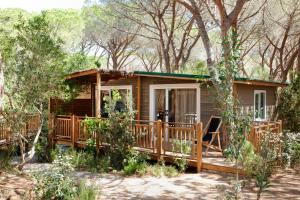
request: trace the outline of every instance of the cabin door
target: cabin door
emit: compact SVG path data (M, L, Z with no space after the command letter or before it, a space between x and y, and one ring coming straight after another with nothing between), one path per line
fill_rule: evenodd
M192 87L181 85L173 84L175 85L167 85L166 87L160 86L162 88L153 88L154 87L160 87L155 85L150 89L150 120L162 120L163 122L174 123L194 123L200 120L200 90L199 85Z

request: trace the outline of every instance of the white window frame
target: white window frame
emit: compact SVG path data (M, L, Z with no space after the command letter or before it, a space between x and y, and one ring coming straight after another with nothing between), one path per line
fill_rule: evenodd
M133 100L132 96L133 98L132 91L132 85L115 85L113 86L101 86L101 91L109 91L109 95L111 95L111 91L114 90L120 90L122 89L127 90L125 89L129 90L129 93L130 105L129 104L130 108L129 108L132 113L133 107Z
M266 90L254 90L254 121L266 121L268 117L267 116L267 94ZM265 111L264 115L265 117L264 119L260 118L256 118L255 114L256 115L255 111L256 113L256 105L255 98L256 94L262 94L262 93L266 94L264 96L265 99L264 100L265 105L264 103L264 113ZM259 104L260 106L260 101L261 95L259 95Z
M198 83L192 83L190 84L153 84L149 86L149 117L150 121L154 121L155 119L155 89L165 89L166 95L167 96L168 89L196 89L196 106L197 122L201 122L201 95L200 84ZM167 100L166 103L165 107L167 108L169 107L168 102Z

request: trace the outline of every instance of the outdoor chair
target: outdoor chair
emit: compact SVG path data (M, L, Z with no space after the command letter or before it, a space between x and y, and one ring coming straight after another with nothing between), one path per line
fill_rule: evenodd
M206 148L205 153L206 157L210 148L211 149L222 152L220 137L220 131L222 124L222 118L218 116L211 116L204 130L203 131L203 146L207 147ZM217 145L218 146L214 145L214 141L217 140Z

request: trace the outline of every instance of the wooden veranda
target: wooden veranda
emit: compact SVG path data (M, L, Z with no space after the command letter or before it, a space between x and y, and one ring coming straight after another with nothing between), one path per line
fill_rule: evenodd
M221 152L214 152L210 151L207 156L203 151L202 141L203 143L203 130L202 123L189 124L185 123L167 123L159 121L151 121L133 120L131 127L135 140L134 148L142 152L148 152L152 158L157 160L162 159L168 162L171 162L178 157L185 157L188 161L188 165L191 166L196 167L198 172L204 169L232 173L234 173L236 169L234 163L225 160ZM97 149L107 145L104 141L100 141L95 134L89 134L83 121L86 117L71 115L59 115L50 119L49 124L51 132L50 138L53 144L62 144L74 147L80 148L84 147L88 138L92 137L96 138ZM259 146L264 134L271 133L280 136L282 132L282 125L281 120L277 122L255 123L252 127L250 133L247 135L248 139L258 151ZM181 148L174 149L175 144L180 146L184 144L189 146L190 151L183 153ZM222 146L225 147L228 143L228 137L223 132L222 137ZM280 141L276 141L276 144L271 145L281 146Z
M28 115L27 121L24 125L22 131L22 135L26 138L28 138L35 135L40 125L40 115L38 114L34 114L32 115ZM13 142L17 140L17 139L12 133L10 126L6 123L4 119L1 119L0 122L0 148L8 145L13 143Z

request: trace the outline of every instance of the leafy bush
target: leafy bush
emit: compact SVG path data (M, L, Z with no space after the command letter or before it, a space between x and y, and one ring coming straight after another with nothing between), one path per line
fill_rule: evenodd
M110 165L113 169L119 170L123 169L125 163L124 162L129 154L132 146L134 142L134 138L131 132L130 126L131 124L131 120L133 117L133 113L129 111L125 111L123 110L119 111L116 109L117 102L121 100L121 96L117 91L113 91L111 100L106 98L105 111L109 112L108 113L108 119L102 119L88 118L84 121L90 134L95 133L99 136L100 141L103 142L108 143L107 147L105 151L107 157L109 157Z
M71 172L74 171L74 166L72 163L72 156L66 155L58 155L56 159L53 162L53 168L50 169L44 172L39 173L35 174L36 179L37 181L36 194L39 199L54 199L63 200L68 199L66 200L76 199L82 197L85 199L95 199L95 192L93 188L89 188L81 184L77 185L74 180L70 178Z
M7 170L11 168L11 162L12 156L14 152L14 147L9 147L6 149L0 149L0 170Z
M146 171L147 174L152 175L156 177L163 177L161 176L174 177L179 175L178 170L173 166L167 166L164 164L157 164L155 165L151 165L147 166Z
M255 183L256 185L259 189L257 195L257 199L260 199L261 193L268 187L270 183L269 178L271 176L275 162L277 158L276 149L270 146L270 141L272 141L273 134L265 134L261 142L260 147L257 154L254 152L254 148L250 142L248 142L243 146L242 151L241 158L244 169L248 176L252 177L255 179Z
M48 145L47 138L48 137L40 137L38 142L35 147L37 160L39 162L47 162L52 161L49 149L47 146Z
M283 119L285 129L286 129L292 132L300 132L300 75L298 74L296 78L288 85L290 86L285 87L280 94L280 96L278 102L278 106L277 110L280 119Z
M76 195L76 188L74 183L68 176L70 172L74 170L74 168L71 162L72 158L68 156L57 156L57 157L53 162L54 167L48 171L44 172L40 174L36 174L37 184L36 192L37 196L41 198L42 199L74 199Z
M88 186L83 182L81 181L78 186L78 193L77 191L78 199L81 200L92 200L96 199L97 194L96 189L90 186Z
M85 149L87 152L95 154L96 152L96 140L93 138L89 138L88 140L87 138Z
M284 161L287 166L289 166L293 167L300 163L300 133L285 133L284 138L284 150L283 155Z
M178 140L177 140L173 142L172 150L173 152L177 152L176 159L175 158L175 163L178 168L180 172L184 172L186 170L188 162L187 159L186 154L188 154L192 151L191 150L190 144L189 144L185 142L181 142Z
M129 155L128 156L126 163L124 167L124 174L127 175L131 175L136 173L140 175L141 175L145 174L147 165L146 160L149 159L148 155L144 153L141 153L135 150L131 150Z

